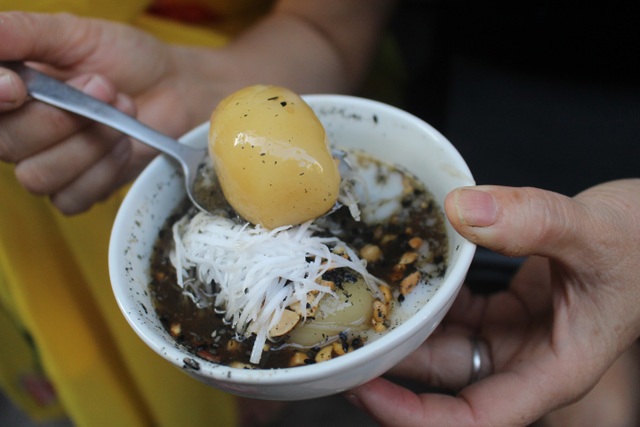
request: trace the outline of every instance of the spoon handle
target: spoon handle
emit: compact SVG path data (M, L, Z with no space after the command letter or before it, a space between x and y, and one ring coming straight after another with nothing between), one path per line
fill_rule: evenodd
M145 125L134 118L118 110L110 105L96 99L68 85L27 66L23 62L11 61L0 61L0 67L7 68L15 72L22 78L30 95L35 99L79 115L108 126L173 157L181 163L187 158L194 156L202 158L202 151L181 144L172 138Z

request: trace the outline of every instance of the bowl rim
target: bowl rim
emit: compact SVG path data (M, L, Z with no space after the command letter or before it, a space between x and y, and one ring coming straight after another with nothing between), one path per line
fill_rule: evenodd
M139 202L134 196L147 180L157 174L157 170L168 167L177 169L173 162L162 156L158 156L142 172L131 186L118 211L113 225L109 248L109 272L116 301L126 320L136 333L151 349L176 366L184 368L184 358L193 358L199 362L199 370L192 371L195 375L230 384L290 385L313 381L342 372L381 356L390 348L398 345L416 333L422 324L454 298L462 285L443 286L444 281L426 304L408 319L388 333L365 345L367 351L354 351L322 363L287 368L267 369L245 369L216 364L197 357L177 343L169 343L163 338L159 341L153 338L161 335L149 322L137 322L135 301L129 298L128 284L119 279L126 267L126 257L121 249L126 243L125 233L114 233L118 230L124 230L130 214ZM313 94L302 96L314 109L324 106L346 108L364 107L386 115L397 117L429 134L449 152L462 172L468 175L470 186L474 182L467 164L454 146L437 130L421 119L399 108L377 101L349 95ZM463 238L457 249L457 263L447 273L447 283L462 284L472 260L476 245ZM205 122L184 134L179 141L185 143L207 132L209 123Z

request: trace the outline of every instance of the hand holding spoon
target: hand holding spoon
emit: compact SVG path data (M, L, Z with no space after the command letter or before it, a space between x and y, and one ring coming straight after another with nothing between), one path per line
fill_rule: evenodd
M208 157L207 148L194 148L180 143L176 140L160 132L149 127L130 116L105 103L94 98L68 85L27 66L20 62L0 61L0 67L10 69L19 75L24 82L28 91L32 98L90 119L119 131L168 155L179 163L184 175L187 195L195 206L202 211L207 212L206 206L199 202L194 191L194 187L199 167Z
M162 133L149 127L130 116L105 103L47 75L16 61L0 61L0 66L16 72L24 82L28 92L32 98L103 124L152 147L169 156L179 163L184 175L186 192L192 203L202 212L210 212L216 208L202 191L197 191L201 166L208 164L209 148L195 148L185 145ZM273 206L280 210L288 203L305 206L304 194L291 200L292 193L286 190L294 178L305 174L294 170L294 175L280 172L285 181L282 185L285 191L267 192L260 192L244 199L250 200L262 197L266 202L252 208L258 216L263 215ZM315 117L311 120L291 119L285 125L286 133L297 127L299 134L306 135L311 134L313 125L320 130L322 126L313 113L307 113L307 118ZM329 215L343 205L338 201L317 211L313 217L306 216L296 222L289 222L287 218L279 218L284 223L270 224L269 228L278 225L299 223L315 217ZM333 149L329 155L326 166L333 166L333 159L340 159L341 168L350 169L343 150ZM234 102L232 108L227 107L226 112L217 114L225 116L221 120L226 123L233 122L233 113L237 113L238 104ZM254 166L241 156L235 154L227 160L231 163L240 163L241 169ZM294 156L295 163L299 163L307 153L306 148L302 151L277 148L285 152L303 153L300 157ZM244 218L256 223L262 222L246 216L236 204L229 202ZM274 194L287 196L287 200L281 201L271 198ZM265 116L262 121L271 130L271 119ZM230 146L238 145L232 132ZM265 178L261 172L253 177L261 181ZM266 99L270 103L280 97L275 96ZM288 106L286 101L278 101L277 105ZM257 87L249 87L245 91L255 91ZM257 91L268 91L273 89L266 87ZM317 161L317 157L312 157L310 165ZM311 171L316 168L305 167L304 171ZM311 182L319 182L315 177L310 177ZM282 92L282 88L273 88L278 93ZM325 151L324 139L319 139ZM262 110L270 115L270 108ZM291 93L288 95L297 98L296 94ZM337 189L333 196L337 198ZM292 212L285 207L287 213Z

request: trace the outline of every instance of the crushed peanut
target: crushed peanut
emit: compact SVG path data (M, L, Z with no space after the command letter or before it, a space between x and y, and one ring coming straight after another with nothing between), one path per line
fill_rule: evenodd
M360 257L368 262L376 262L382 258L382 251L380 247L376 245L372 244L367 244L360 249L359 253Z
M332 345L332 349L334 353L338 356L340 356L346 354L346 351L342 342L334 342Z
M378 332L382 332L386 330L387 328L384 323L376 322L375 323L374 321L373 326L374 331Z
M383 236L381 240L381 244L384 245L396 239L397 239L398 236L393 234L387 234Z
M421 275L419 271L415 271L407 276L401 281L400 286L400 293L406 296L415 288L419 281Z
M170 333L173 337L177 337L181 335L182 331L182 328L180 323L172 323L170 326Z
M307 354L297 351L299 352L294 353L289 362L289 367L302 366L308 364L309 357Z
M387 319L388 311L388 306L380 300L375 300L373 303L373 321L379 323L383 323Z
M307 299L304 310L301 303L299 302L292 303L288 308L296 313L301 317L308 318L313 318L317 312L319 304L313 304L319 292L317 291L312 291L307 294ZM332 282L322 280L320 284L323 282L334 283ZM334 289L331 286L330 289Z
M413 249L417 249L422 245L423 241L423 239L419 237L412 237L414 238L410 239L408 243L411 248Z
M297 325L300 320L301 316L297 313L289 309L285 309L282 313L280 321L274 326L270 329L269 334L272 337L277 337L285 335L289 332Z
M407 264L397 264L393 266L392 271L390 275L390 279L395 282L401 280L404 276Z
M337 246L332 249L332 252L338 255L346 255L346 249L342 246Z
M413 264L418 258L418 253L416 252L410 251L412 252L407 252L403 254L399 262L399 264L403 265L406 264Z
M333 349L331 345L328 345L323 348L316 354L315 361L319 363L325 361L332 359L332 355Z
M234 339L227 341L227 345L226 347L229 352L236 352L241 350L242 349L242 345L237 341Z

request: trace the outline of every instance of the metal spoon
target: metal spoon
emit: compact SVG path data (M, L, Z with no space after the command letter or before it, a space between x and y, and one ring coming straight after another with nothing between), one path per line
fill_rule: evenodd
M111 106L92 97L68 85L27 66L21 62L0 61L0 67L7 68L17 73L24 82L30 95L35 99L87 118L115 129L168 155L181 165L186 183L186 191L193 204L203 212L209 211L199 202L193 189L199 167L206 159L208 155L207 148L195 148L187 146L164 134L151 128Z

